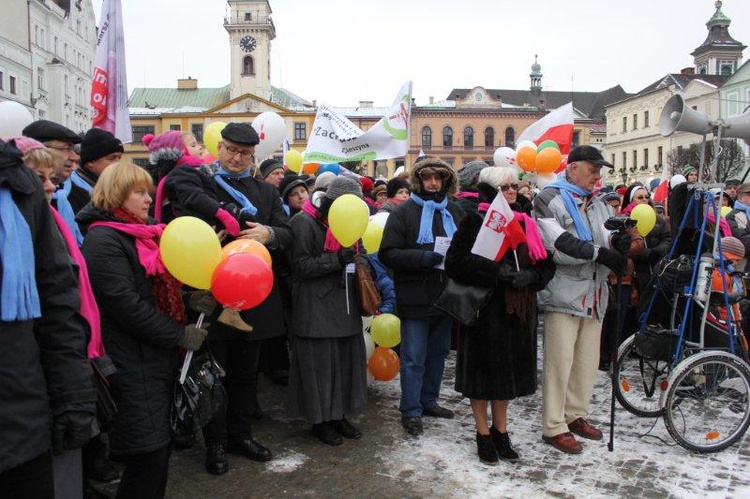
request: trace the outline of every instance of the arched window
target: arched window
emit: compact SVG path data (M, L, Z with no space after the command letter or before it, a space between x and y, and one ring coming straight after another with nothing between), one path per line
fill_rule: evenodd
M246 56L243 60L243 75L253 75L255 74L254 65L254 61L252 57L253 56Z
M490 126L489 126L485 128L484 135L484 143L485 147L494 147L494 130L495 129Z
M470 126L466 126L463 131L464 137L464 146L467 147L473 147L474 143L474 129Z
M453 129L449 126L446 125L443 129L443 146L446 147L451 147L453 144Z
M514 146L515 148L515 131L513 127L510 126L505 129L505 146L513 148Z
M431 147L432 145L432 132L430 127L425 125L422 129L421 134L422 140L421 138L421 143L423 147Z

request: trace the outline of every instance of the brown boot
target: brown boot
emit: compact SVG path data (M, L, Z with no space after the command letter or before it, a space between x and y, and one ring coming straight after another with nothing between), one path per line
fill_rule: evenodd
M229 307L224 307L217 320L220 323L238 330L249 333L253 331L253 327L242 320L238 311Z

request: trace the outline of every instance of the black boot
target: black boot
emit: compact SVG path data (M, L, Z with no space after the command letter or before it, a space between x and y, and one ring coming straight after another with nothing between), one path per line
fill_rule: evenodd
M229 468L228 460L226 456L226 446L222 443L214 443L207 446L207 451L205 467L207 472L211 474L218 475L224 474L228 472Z
M483 435L478 432L476 433L477 451L480 461L486 464L495 465L498 463L498 455L490 435Z
M512 447L508 432L502 433L493 426L490 430L490 434L498 455L500 459L511 462L515 462L519 460L519 456Z
M336 431L330 421L326 421L318 424L314 424L312 428L312 433L321 440L324 444L332 446L342 445L343 441L342 437Z

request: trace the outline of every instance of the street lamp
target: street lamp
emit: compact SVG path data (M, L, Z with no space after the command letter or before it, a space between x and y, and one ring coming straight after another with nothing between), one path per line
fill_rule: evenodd
M621 171L621 175L622 183L625 185L627 185L627 181L628 175L624 167Z

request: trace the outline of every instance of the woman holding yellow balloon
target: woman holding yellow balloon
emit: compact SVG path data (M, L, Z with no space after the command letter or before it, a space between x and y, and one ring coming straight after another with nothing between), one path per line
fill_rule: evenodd
M334 222L329 216L333 202L350 195L364 205L360 184L354 180L344 177L335 177L316 207L309 200L291 221L295 244L291 261L293 270L293 298L291 335L292 355L287 410L287 415L292 418L303 418L312 424L312 433L327 445L341 445L343 437L353 439L361 438L361 432L346 420L345 415L364 412L366 403L366 352L362 330L362 322L356 304L353 282L353 266L355 250L350 247L361 237L349 229L356 221L337 227L337 237L332 230ZM363 206L365 225L367 222L367 207Z

